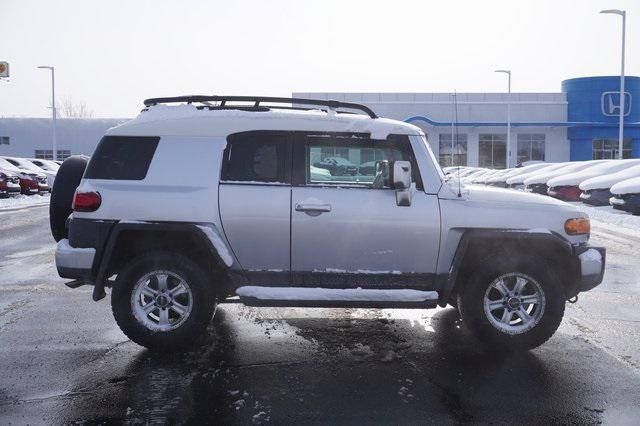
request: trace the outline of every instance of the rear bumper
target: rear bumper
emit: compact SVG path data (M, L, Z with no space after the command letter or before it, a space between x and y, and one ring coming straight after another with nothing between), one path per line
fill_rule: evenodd
M577 293L590 290L598 285L602 282L605 268L606 258L606 249L601 247L594 247L585 245L583 246L574 246L574 255L578 271L578 279L574 293Z
M72 247L67 239L61 239L58 243L55 253L55 260L58 273L62 278L77 279L87 279L91 278L92 268L96 252L95 248L78 248Z

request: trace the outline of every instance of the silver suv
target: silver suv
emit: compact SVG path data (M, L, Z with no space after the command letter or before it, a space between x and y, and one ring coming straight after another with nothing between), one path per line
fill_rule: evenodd
M538 346L552 336L562 320L566 300L601 283L606 250L589 246L589 218L568 204L543 196L496 188L468 186L444 176L421 130L409 124L378 117L367 106L330 101L282 98L193 96L147 100L139 117L107 131L90 160L76 156L64 162L57 175L51 201L51 229L58 243L55 259L60 276L74 280L68 286L93 285L93 300L101 300L109 286L114 316L120 327L132 340L151 349L168 350L189 347L204 332L218 304L236 299L249 306L404 308L457 307L467 327L489 348L525 350ZM355 167L321 168L326 159L343 158ZM372 170L360 174L360 165L365 164Z

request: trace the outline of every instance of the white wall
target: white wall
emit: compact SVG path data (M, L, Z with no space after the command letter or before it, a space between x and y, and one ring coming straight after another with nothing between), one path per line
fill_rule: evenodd
M27 157L33 157L36 150L52 150L52 120L41 118L0 118L0 136L10 136L10 145L0 145L0 155ZM57 119L57 146L59 150L70 150L72 155L77 154L91 155L97 144L107 130L126 120L127 119Z

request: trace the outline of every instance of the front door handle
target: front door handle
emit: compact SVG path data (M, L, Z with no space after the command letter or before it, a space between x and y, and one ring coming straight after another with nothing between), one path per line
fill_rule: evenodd
M299 203L295 205L295 211L310 212L330 212L331 210L331 205L329 204L309 204Z

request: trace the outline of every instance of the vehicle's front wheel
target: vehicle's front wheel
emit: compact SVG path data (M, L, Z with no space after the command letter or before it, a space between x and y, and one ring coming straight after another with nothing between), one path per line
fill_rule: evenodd
M204 273L194 262L179 254L163 252L157 252L141 256L131 261L119 274L112 291L112 308L115 319L122 331L133 341L152 350L172 351L188 348L203 334L215 310L215 298Z
M546 342L555 332L562 321L565 305L565 298L560 284L553 274L541 267L546 262L536 257L521 257L484 266L475 271L472 277L459 294L458 307L465 325L490 349L509 350L519 351L532 349Z

